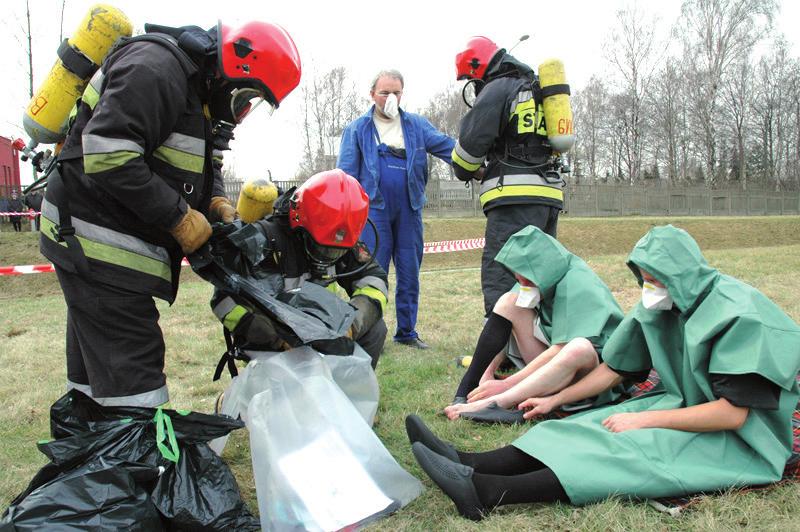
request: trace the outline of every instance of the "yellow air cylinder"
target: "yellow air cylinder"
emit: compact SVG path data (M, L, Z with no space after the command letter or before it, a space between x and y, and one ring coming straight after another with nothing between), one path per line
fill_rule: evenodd
M59 49L59 56L47 77L32 98L23 117L23 125L34 145L41 143L57 143L64 140L67 119L76 101L82 94L89 80L118 39L132 34L132 24L121 11L109 5L98 4L91 7L74 34Z
M566 79L563 63L557 59L548 59L539 66L539 76L543 99L543 110L545 118L547 136L553 149L560 153L567 153L574 144L573 117L570 102L570 91Z
M277 187L270 181L264 178L255 178L244 183L240 192L237 203L237 210L242 221L246 223L252 223L272 213L274 202L278 195Z

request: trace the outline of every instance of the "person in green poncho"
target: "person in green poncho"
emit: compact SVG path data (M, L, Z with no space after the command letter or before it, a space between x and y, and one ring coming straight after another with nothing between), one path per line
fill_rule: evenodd
M652 229L635 246L627 262L642 287L642 301L629 313L605 345L602 364L583 379L556 394L523 402L527 417L547 413L559 405L597 394L631 375L644 376L654 367L662 380L652 392L630 400L560 420L541 422L507 447L483 453L461 453L432 434L417 416L408 416L406 424L414 455L427 474L452 498L462 516L478 520L495 506L514 503L561 501L581 505L616 495L631 498L677 496L779 481L792 448L792 415L798 401L797 373L800 368L800 327L758 290L709 266L690 234L669 225Z
M500 420L500 417L522 421L521 412L515 408L524 399L552 394L581 378L598 366L604 345L623 318L623 312L608 288L583 260L571 253L555 239L535 226L528 226L511 236L494 259L515 274L520 286L501 296L485 323L470 364L458 387L453 404L444 409L450 420L463 416L472 419ZM501 353L512 334L525 366L521 371L503 380L494 380L494 373L506 355ZM583 407L609 402L613 394L603 394L596 399L584 402ZM514 409L513 415L506 411L510 408Z

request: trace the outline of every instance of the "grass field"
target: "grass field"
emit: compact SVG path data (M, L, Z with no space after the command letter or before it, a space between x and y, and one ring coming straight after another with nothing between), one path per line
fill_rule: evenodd
M465 450L488 450L507 443L528 429L524 427L481 426L465 421L449 422L437 413L448 403L463 372L452 364L457 355L471 353L483 322L479 275L479 250L424 256L419 332L434 348L424 353L388 343L377 370L382 396L375 429L395 458L427 486L423 495L395 515L372 526L377 530L709 530L727 530L747 527L762 530L796 530L800 500L800 483L746 493L735 492L706 498L677 519L652 509L644 503L613 500L580 508L563 505L523 505L500 508L479 525L460 519L449 501L427 478L413 460L403 427L404 416L418 412L440 434ZM65 308L54 274L0 277L0 343L3 360L0 375L0 504L4 508L46 461L36 448L35 441L48 437L48 408L63 393ZM651 226L671 222L694 235L712 265L761 289L796 321L800 321L800 290L796 281L800 268L800 217L757 217L749 218L687 218L561 219L558 238L572 251L583 257L608 284L626 311L639 299L639 290L623 261L634 244ZM167 370L173 406L208 412L227 379L212 384L210 376L224 346L219 324L208 309L211 287L186 270L177 303L172 307L159 303L167 345ZM246 432L240 431L232 436L223 456L236 474L244 496L254 511L257 507ZM9 232L0 232L0 265L43 263L33 234ZM425 241L483 236L483 219L425 219ZM387 320L393 330L393 308L390 303Z

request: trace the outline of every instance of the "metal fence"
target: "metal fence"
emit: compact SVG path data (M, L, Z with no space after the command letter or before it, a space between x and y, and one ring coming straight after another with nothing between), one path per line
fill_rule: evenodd
M712 189L696 187L648 186L641 185L571 184L565 188L564 215L580 217L604 217L637 215L650 216L705 216L800 215L800 191L777 191L758 189ZM423 212L424 216L447 217L482 216L477 188L471 185L467 187L461 181L448 181L430 180L426 189L428 200ZM227 182L225 191L234 202L241 188L242 182ZM297 181L278 181L277 185L284 190L300 183Z

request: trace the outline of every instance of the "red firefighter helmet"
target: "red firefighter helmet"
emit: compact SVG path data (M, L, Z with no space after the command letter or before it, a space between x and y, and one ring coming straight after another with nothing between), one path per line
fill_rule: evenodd
M306 250L312 259L325 263L333 263L356 244L366 223L369 209L369 198L357 180L340 169L316 173L297 189L290 200L289 209L289 220L291 228L302 228L311 241L306 237Z
M263 92L265 99L275 107L299 84L301 73L301 63L299 54L292 38L281 26L265 22L251 21L238 28L231 28L217 23L219 69L222 76L234 83L251 87Z
M487 66L499 48L495 43L486 37L480 36L471 37L467 44L466 49L456 55L456 66L457 80L470 79L482 79L486 71Z

